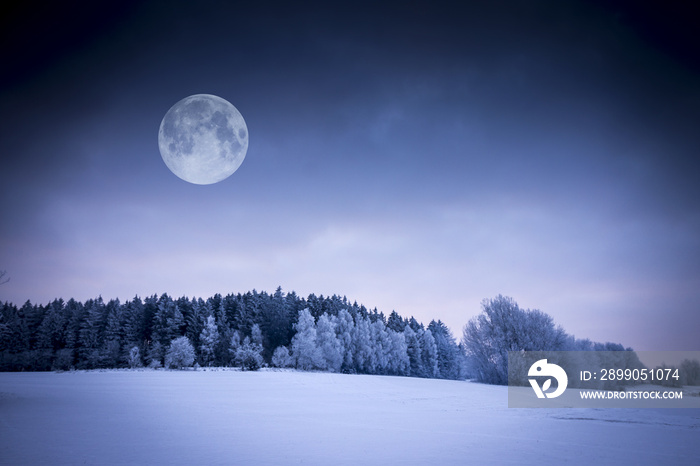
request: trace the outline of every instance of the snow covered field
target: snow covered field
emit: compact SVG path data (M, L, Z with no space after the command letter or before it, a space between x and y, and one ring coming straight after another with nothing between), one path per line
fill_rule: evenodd
M321 465L380 464L384 465L529 464L700 464L700 410L656 410L508 409L507 388L458 381L286 371L143 371L40 373L0 373L0 464L164 464Z

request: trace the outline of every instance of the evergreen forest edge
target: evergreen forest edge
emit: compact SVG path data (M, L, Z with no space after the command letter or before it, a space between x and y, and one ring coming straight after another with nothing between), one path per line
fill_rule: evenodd
M459 344L447 326L438 319L425 326L413 317L406 319L393 310L389 316L335 295L299 297L295 292L284 293L280 287L273 293L252 291L224 296L217 294L207 299L182 297L175 300L167 294L153 295L144 299L136 297L122 304L117 298L106 302L100 297L82 303L71 298L67 302L59 298L46 305L37 305L27 301L22 307L6 302L0 306L0 371L35 371L139 367L238 366L247 371L269 366L348 373L395 375L459 380L469 378L488 383L507 384L507 351L633 351L616 343L596 343L575 338L556 325L550 316L538 310L521 309L512 298L500 296L482 301L482 313L468 321ZM697 361L683 361L693 373L700 371ZM629 366L639 366L639 361L632 357Z

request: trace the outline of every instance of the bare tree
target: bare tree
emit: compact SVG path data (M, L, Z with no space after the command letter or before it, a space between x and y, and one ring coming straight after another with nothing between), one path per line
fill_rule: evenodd
M0 271L0 285L7 283L10 279L9 277L5 278L7 272L3 270L4 271Z

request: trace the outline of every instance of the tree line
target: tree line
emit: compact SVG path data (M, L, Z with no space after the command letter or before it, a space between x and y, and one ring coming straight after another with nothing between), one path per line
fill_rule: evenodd
M438 320L425 326L414 318L406 319L394 311L389 316L335 295L327 297L312 294L305 298L278 289L273 293L251 291L243 294L215 295L207 299L182 297L175 299L166 294L144 298L136 297L123 303L116 298L105 302L101 297L84 301L56 299L44 306L28 302L19 307L6 301L0 309L0 371L90 369L126 367L237 366L247 369L256 369L265 365L350 373L383 374L459 379L467 376L466 354L445 324Z
M404 318L393 310L389 316L335 295L329 297L310 295L305 299L293 292L285 293L278 287L274 293L252 291L224 296L217 294L207 299L182 297L175 299L166 294L132 299L123 303L116 298L106 302L100 297L83 302L57 299L45 305L32 304L29 300L22 307L6 302L0 306L0 371L26 371L144 367L239 367L252 371L267 366L349 373L398 375L433 378L458 379L471 378L484 383L505 384L516 376L525 382L528 364L521 362L521 367L509 367L509 352L530 352L528 357L536 357L538 351L577 351L583 354L570 361L560 361L568 367L601 367L603 352L620 352L613 367L636 368L642 366L632 349L617 343L596 343L567 334L549 315L538 310L522 309L512 298L500 296L482 301L482 312L465 325L461 341L457 342L445 324L435 319L425 326L414 318ZM688 360L684 363L682 384L700 383L700 363Z

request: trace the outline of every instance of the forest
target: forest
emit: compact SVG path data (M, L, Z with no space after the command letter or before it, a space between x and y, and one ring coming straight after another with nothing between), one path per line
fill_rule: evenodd
M385 374L456 379L467 377L465 352L442 321L432 321L426 326L412 318L404 318L394 311L389 316L335 295L327 297L312 294L305 298L279 288L273 293L252 291L242 294L215 295L207 299L182 297L175 299L167 294L155 295L142 299L137 297L122 303L117 298L105 302L101 297L84 301L56 299L45 306L27 302L21 307L5 302L0 309L0 371L32 371L134 367L237 366L247 369L256 369L265 365L350 373Z
M574 337L555 324L551 316L538 310L522 309L512 298L500 296L482 301L482 312L467 322L459 344L447 326L438 319L425 326L413 317L406 319L393 310L389 316L335 295L327 297L311 294L305 299L294 292L284 293L280 287L273 293L252 291L224 296L217 294L207 299L182 297L175 299L167 294L137 297L123 303L116 298L105 302L102 297L85 301L56 299L46 305L27 303L19 307L6 301L0 308L0 371L37 371L85 369L132 368L239 367L245 370L273 367L348 373L390 375L451 379L472 378L480 382L503 385L517 379L526 384L525 367L514 379L514 368L508 368L509 352L576 351L576 359L565 364L572 367L597 361L593 366L602 367L599 358L612 351L617 353L615 367L635 369L642 366L633 350L618 343L598 343ZM679 385L700 383L700 362L684 361Z

